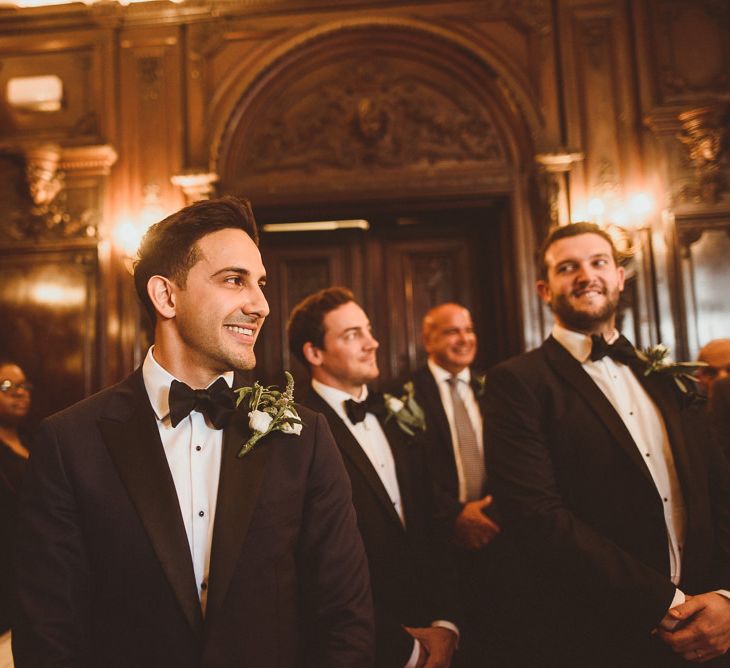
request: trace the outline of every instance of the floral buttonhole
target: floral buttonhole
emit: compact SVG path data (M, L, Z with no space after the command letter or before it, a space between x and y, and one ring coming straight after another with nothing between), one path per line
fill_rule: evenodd
M236 407L247 411L249 420L248 425L252 432L251 436L242 446L237 455L240 459L253 449L257 442L270 433L276 431L296 436L301 434L303 424L294 405L294 378L289 372L285 370L286 386L284 391L279 390L277 386L264 387L257 381L251 386L245 386L234 390L237 395Z

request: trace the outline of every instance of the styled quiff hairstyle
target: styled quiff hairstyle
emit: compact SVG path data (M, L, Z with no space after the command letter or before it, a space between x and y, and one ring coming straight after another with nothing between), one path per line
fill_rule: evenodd
M180 287L184 288L189 271L201 257L197 242L208 234L230 228L243 230L258 246L259 236L249 200L227 196L219 199L200 201L182 209L150 227L142 239L135 264L134 275L135 287L139 298L154 324L156 317L156 311L147 292L147 284L152 276L158 275L168 278Z
M563 239L584 234L594 234L599 236L607 241L611 248L613 258L617 266L624 262L625 258L616 247L614 240L607 231L595 223L585 222L577 222L568 225L553 227L542 244L539 251L539 278L542 280L547 280L548 270L546 259L546 255L551 245L557 241Z
M290 352L299 360L306 365L308 364L303 352L304 345L309 342L314 346L321 349L324 347L324 320L327 314L345 304L356 301L352 291L343 287L330 287L311 294L294 307L290 315L287 325L287 329Z

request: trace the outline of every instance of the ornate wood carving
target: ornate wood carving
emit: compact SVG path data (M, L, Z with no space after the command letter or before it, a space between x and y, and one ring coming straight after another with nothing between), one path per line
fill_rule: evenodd
M730 90L730 49L727 38L730 31L730 5L724 0L697 0L690 2L683 0L652 0L655 17L654 31L655 51L661 88L666 101L683 99Z
M277 107L259 128L245 162L244 170L258 173L288 169L316 170L322 168L352 170L364 167L387 168L411 165L474 161L502 164L505 158L495 127L485 110L460 89L442 90L420 77L400 72L394 59L375 59L371 62L351 61L343 63L328 80L298 94L299 103Z
M45 144L15 150L22 155L25 163L25 176L29 201L25 204L20 204L8 211L7 224L1 228L3 236L10 241L47 241L85 238L97 236L101 202L97 198L98 178L108 175L117 153L108 145L64 148L54 144ZM70 197L70 191L90 191L94 192L84 197L75 192L75 197ZM84 181L83 186L79 186L78 180Z
M183 173L175 175L171 177L171 182L182 189L187 206L197 201L206 200L210 199L215 193L215 184L219 179L218 175L214 173L194 170L190 170Z
M721 169L727 158L728 131L730 127L730 113L726 105L714 105L693 109L679 114L678 118L684 131L676 136L685 146L695 173L695 183L684 186L681 194L684 198L699 202L716 203L728 189L728 179Z

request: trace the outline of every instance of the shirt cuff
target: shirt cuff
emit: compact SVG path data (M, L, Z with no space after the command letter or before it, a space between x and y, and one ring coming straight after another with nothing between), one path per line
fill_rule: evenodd
M409 659L407 663L404 668L416 668L417 665L420 658L421 650L421 642L414 638L413 649Z
M433 627L440 627L445 628L451 631L456 635L457 641L457 648L460 637L460 632L457 626L451 622L447 620L434 620L431 625ZM730 599L730 592L728 592L729 596Z
M714 594L715 593L717 593L722 596L730 600L730 591L722 589L718 589L720 590L715 590Z

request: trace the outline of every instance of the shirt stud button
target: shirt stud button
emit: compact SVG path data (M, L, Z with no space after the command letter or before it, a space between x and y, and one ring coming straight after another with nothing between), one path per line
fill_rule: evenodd
M201 518L202 517L205 515L205 512L202 510L200 510L198 514Z
M201 451L201 449L202 449L200 445L196 446L196 451Z

